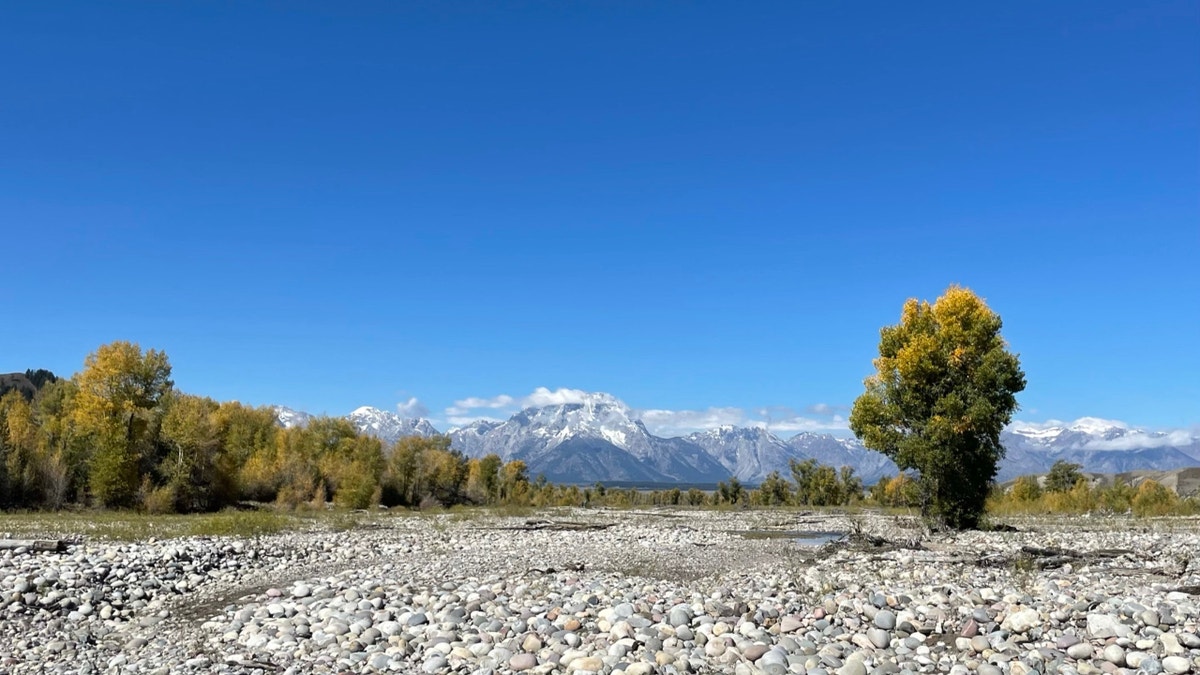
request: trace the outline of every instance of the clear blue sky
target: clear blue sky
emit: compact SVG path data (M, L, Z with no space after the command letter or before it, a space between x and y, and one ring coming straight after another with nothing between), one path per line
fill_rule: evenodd
M1158 429L1200 425L1200 6L1195 2L1087 2L788 2L8 3L0 18L0 240L4 256L0 372L41 366L68 375L100 344L122 338L167 351L180 389L219 398L342 414L364 403L389 409L416 396L436 420L465 397L526 396L541 386L611 392L635 407L682 411L735 408L751 418L761 406L827 424L860 393L883 324L896 322L905 297L934 298L952 282L975 289L999 314L1028 375L1021 420L1102 416Z

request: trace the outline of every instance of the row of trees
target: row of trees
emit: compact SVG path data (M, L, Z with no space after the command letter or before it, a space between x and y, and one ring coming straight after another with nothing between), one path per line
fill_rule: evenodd
M446 504L665 504L846 505L863 499L863 485L848 466L838 470L809 460L790 463L791 482L775 471L752 491L733 478L720 484L714 494L674 489L647 493L531 483L522 461L504 462L496 455L471 460L450 448L448 438L406 438L387 448L377 439L360 433L345 419L319 418L303 428L281 429L273 410L216 401L178 391L171 380L171 366L164 352L116 341L87 356L83 370L65 381L46 371L26 372L22 386L0 396L0 507L57 508L68 502L182 512L216 509L243 500L272 501L291 506L332 500L344 506ZM907 302L900 324L882 329L877 369L853 408L849 424L866 445L893 458L905 473L874 485L868 500L881 505L920 506L924 514L953 527L972 527L982 516L1000 457L999 431L1010 419L1025 377L999 334L1000 319L972 292L954 286L934 304ZM1102 493L1079 480L1078 467L1061 463L1052 469L1044 487L1028 478L987 506L1040 504L1047 510L1131 510L1145 514L1181 507L1176 496L1158 484L1146 481L1136 491L1118 486Z
M31 400L15 389L0 397L0 506L8 508L58 508L69 502L110 507L184 512L213 510L244 500L272 501L290 505L331 499L350 508L372 504L417 505L423 501L493 503L526 500L530 483L523 462L503 463L496 455L470 460L450 449L448 438L406 438L388 448L343 419L317 418L303 428L281 429L273 410L186 394L174 388L167 354L126 342L113 342L89 355L82 370L71 379L41 378L41 386Z
M1042 480L1030 475L1019 477L1008 490L995 489L988 500L988 511L998 514L1029 513L1132 513L1137 516L1153 516L1200 513L1200 498L1184 499L1168 488L1153 480L1143 480L1135 486L1119 482L1108 485L1094 484L1081 473L1081 465L1059 459Z
M775 471L755 490L732 478L712 493L697 489L645 491L551 485L542 479L531 481L525 464L518 460L504 462L496 455L470 459L451 448L448 437L404 438L389 446L357 429L343 418L315 418L303 427L280 428L275 411L183 393L174 387L167 354L126 342L113 342L88 355L82 370L69 380L40 375L36 396L14 390L0 397L0 508L57 508L69 503L166 512L210 511L244 501L271 502L290 507L333 501L345 507L475 504L561 505L842 505L862 500L862 483L848 466L839 471L811 460L791 463L791 482Z
M863 497L863 487L861 479L855 475L854 467L844 466L839 469L818 463L815 459L799 460L793 459L788 463L792 478L790 482L775 470L767 475L757 489L749 493L747 501L752 504L766 506L794 505L803 506L830 506L847 505L861 501ZM731 479L729 487L724 483L718 485L717 496L720 502L736 503L731 494L736 479Z
M1053 490L1039 486L1036 480L1021 478L1007 491L996 490L988 500L988 512L998 515L1053 513L1077 514L1088 513L1132 514L1139 517L1177 515L1192 515L1200 513L1200 500L1195 497L1184 499L1168 488L1153 480L1145 480L1134 486L1123 483L1108 485L1094 485L1086 480L1081 480L1068 490Z

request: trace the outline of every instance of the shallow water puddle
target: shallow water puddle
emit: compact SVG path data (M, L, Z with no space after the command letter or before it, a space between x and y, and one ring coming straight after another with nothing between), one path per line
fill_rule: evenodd
M818 547L845 537L845 532L827 531L785 530L742 530L730 532L746 539L789 539L802 546Z

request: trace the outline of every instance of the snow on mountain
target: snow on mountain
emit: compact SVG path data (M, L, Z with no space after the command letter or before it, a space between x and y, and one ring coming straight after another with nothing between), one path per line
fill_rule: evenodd
M620 400L608 394L586 394L579 402L526 408L502 423L477 424L450 432L452 446L473 457L494 453L506 461L517 459L526 462L531 474L544 474L548 479L569 482L588 482L599 480L711 482L727 477L722 466L700 448L681 439L661 439L650 434L640 420L634 419L632 410Z
M798 452L778 437L761 427L738 427L730 425L724 425L713 429L693 433L683 438L702 448L719 462L729 474L746 483L757 484L772 471L778 471L785 476L790 476L789 459L803 459L804 455Z
M1134 428L1122 422L1086 417L1071 423L1051 422L1045 424L1015 423L1000 435L1007 454L1001 463L998 480L1008 480L1024 474L1045 473L1058 460L1080 464L1085 472L1116 473L1139 469L1166 470L1200 465L1200 436L1185 431L1165 432Z
M375 436L386 442L393 442L401 437L414 436L428 437L440 434L429 421L422 418L416 419L404 418L397 414L364 405L345 417L361 432ZM294 410L284 406L273 406L279 425L285 428L304 427L315 417L307 412Z
M284 428L302 427L306 426L313 416L306 412L294 410L284 406L272 406L276 413L278 424Z
M754 485L774 470L790 477L789 460L811 457L838 467L849 463L868 481L896 472L894 465L880 454L869 451L856 442L821 434L802 434L786 442L762 427L724 426L675 438L661 438L650 434L631 409L618 399L606 394L588 394L581 402L526 408L503 422L479 422L450 432L453 447L474 458L493 452L506 461L520 459L526 462L532 475L543 474L551 481L583 483L595 481L716 482L732 476Z
M391 412L368 406L363 406L350 413L347 417L361 432L371 435L390 443L404 437L417 436L426 438L439 435L438 430L427 420L423 418L405 418L396 413Z
M1121 422L1085 417L1070 423L1051 422L1043 424L1015 423L1006 431L1015 436L1020 437L1033 444L1063 449L1069 446L1080 446L1099 440L1111 440L1131 435L1144 435L1144 431L1130 428Z
M450 429L446 434L452 438L452 446L461 451L468 457L482 457L488 454L487 441L487 434L502 423L494 420L478 420L465 426Z
M763 428L724 426L671 439L654 436L627 405L610 394L592 393L573 397L571 402L523 409L505 421L483 420L449 431L453 447L473 458L495 453L505 460L525 460L531 475L541 474L556 482L628 481L714 483L732 476L754 485L774 470L790 478L789 461L810 458L835 467L852 466L867 485L899 471L885 455L866 449L857 439L805 432L783 440ZM1121 422L1083 417L1073 422L1015 423L1000 435L1007 454L999 466L998 480L1008 480L1024 474L1046 473L1057 459L1077 463L1089 472L1116 473L1139 469L1167 470L1200 465L1200 436L1195 433L1146 431ZM428 420L408 417L364 405L346 416L360 430L390 442L405 436L430 437L439 433ZM306 425L313 416L281 406L275 406L280 426L287 428Z

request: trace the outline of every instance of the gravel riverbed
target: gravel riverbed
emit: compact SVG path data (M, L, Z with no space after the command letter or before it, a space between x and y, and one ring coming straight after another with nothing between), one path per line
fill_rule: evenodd
M1013 520L1016 531L927 534L910 519L886 515L844 516L783 511L628 511L592 509L548 512L537 520L480 513L371 518L372 527L341 532L292 532L250 539L210 537L122 543L78 538L63 552L0 550L0 673L555 673L644 675L651 673L823 674L914 673L1200 673L1200 521L1180 519L1079 518ZM855 531L854 537L818 548L764 532Z

